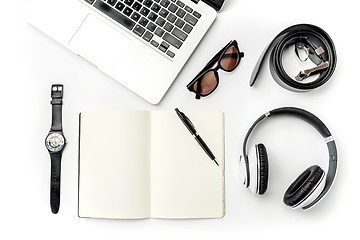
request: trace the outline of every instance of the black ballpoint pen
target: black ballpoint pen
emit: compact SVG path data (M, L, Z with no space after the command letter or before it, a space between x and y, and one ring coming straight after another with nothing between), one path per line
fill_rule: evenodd
M194 126L188 117L177 108L175 110L180 119L190 132L194 137L199 144L210 158L219 166L218 162L217 162L215 157L209 148L197 132Z

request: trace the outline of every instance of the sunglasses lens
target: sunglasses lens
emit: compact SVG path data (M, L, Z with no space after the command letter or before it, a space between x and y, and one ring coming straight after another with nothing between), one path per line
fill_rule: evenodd
M220 64L223 69L227 71L231 71L234 70L238 63L240 59L238 50L237 49L235 46L232 46L228 48L221 59Z
M202 95L206 95L210 93L216 88L217 84L217 78L214 71L210 71L203 75L203 76L201 80L200 93ZM196 83L195 81L194 87L193 87L196 93L198 90L198 85L199 81L197 81Z

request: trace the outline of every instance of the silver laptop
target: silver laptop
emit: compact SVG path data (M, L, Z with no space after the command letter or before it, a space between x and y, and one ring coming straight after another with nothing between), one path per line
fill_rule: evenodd
M25 17L28 22L76 54L88 60L99 69L119 82L152 104L158 104L216 17L216 11L220 10L225 0L86 0L34 0L30 5Z

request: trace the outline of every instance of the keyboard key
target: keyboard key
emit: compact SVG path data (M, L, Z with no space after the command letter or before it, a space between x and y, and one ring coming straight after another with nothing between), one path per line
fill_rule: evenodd
M144 5L150 8L151 4L152 6L153 1L151 0L145 0L144 3Z
M185 41L188 35L182 31L177 28L175 28L172 32L172 34L180 39L180 40Z
M152 7L151 6L151 10L152 10L156 13L158 13L161 7L157 4L154 3Z
M133 31L134 33L141 37L144 33L145 31L145 29L139 25L136 25Z
M167 19L169 22L174 23L177 18L175 15L171 14L170 13Z
M161 46L162 46L167 49L171 46L166 42L164 40L161 44Z
M146 28L150 31L153 32L156 28L157 27L154 23L150 22L147 26Z
M161 27L163 27L166 21L162 18L160 17L156 20L156 24L160 26Z
M161 45L159 46L159 50L160 50L165 53L167 50L166 48Z
M161 1L159 0L153 0L158 3Z
M188 34L192 31L193 27L188 24L186 24L183 29L184 32L188 33Z
M133 21L138 21L140 19L141 15L139 13L135 12L134 12L131 17L131 19L135 20Z
M108 0L107 3L112 6L114 6L117 1L118 0Z
M189 14L187 14L184 19L184 20L194 26L195 26L195 25L198 21L198 19L197 19L191 15Z
M194 11L193 14L195 17L199 19L201 16L201 14L196 11Z
M172 58L174 58L175 54L171 51L169 50L165 53Z
M124 9L125 5L123 3L119 2L118 2L115 7L117 10L122 11Z
M175 27L171 24L169 23L166 23L164 27L165 30L169 32Z
M156 35L160 37L162 37L164 35L165 31L162 29L158 27L155 32Z
M169 43L173 46L178 49L181 47L182 43L182 42L173 36L168 33L165 33L163 37L163 39Z
M170 2L169 0L162 0L160 4L162 6L165 8L167 8L169 6Z
M159 43L154 40L153 40L150 42L153 46L158 47L159 45Z
M168 8L169 11L173 13L175 13L177 10L178 8L179 7L174 4L172 2Z
M183 18L184 17L186 13L183 9L179 9L176 13L177 16L181 18Z
M144 27L148 24L149 20L145 19L147 18L142 17L139 22L140 25L144 26Z
M145 16L147 16L149 14L150 10L148 8L144 7L140 10L140 13Z
M157 19L158 15L152 12L148 15L148 19L152 21L155 21Z
M149 42L152 38L154 35L148 31L144 34L143 39L148 42Z
M190 13L194 12L193 11L193 9L191 7L187 6L186 5L184 9L186 9L184 10Z
M132 30L135 25L135 21L134 23L133 21L122 14L120 13L116 10L109 6L105 3L101 1L96 1L94 5L93 6L102 12L116 21L120 24L129 29L130 30Z
M179 1L176 2L177 5L182 8L186 5L185 4L179 0Z
M133 4L134 0L124 0L124 3L128 5L129 6L131 6Z
M185 23L183 20L179 19L177 19L175 23L175 27L176 26L181 29L184 25Z
M134 10L139 11L140 10L142 6L139 2L135 2L132 7Z
M132 14L133 10L131 8L127 7L126 7L123 12L126 16L130 16Z
M165 10L167 9L162 8L159 13L159 15L163 17L164 18L166 18L168 16L169 12L170 11Z

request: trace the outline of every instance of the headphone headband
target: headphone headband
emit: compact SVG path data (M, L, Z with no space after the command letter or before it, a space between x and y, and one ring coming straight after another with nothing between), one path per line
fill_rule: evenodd
M332 137L330 132L324 123L317 117L313 114L305 110L299 108L291 107L281 107L268 112L260 116L252 125L248 131L245 137L243 145L243 157L245 162L246 172L246 187L249 187L249 181L250 177L249 168L249 162L247 152L246 153L248 139L249 139L256 126L266 119L268 117L286 115L295 116L293 117L299 118L305 121L311 125L324 137L327 144L329 156L329 165L326 178L325 187L317 198L312 202L306 206L303 207L304 210L308 209L315 205L318 201L322 199L330 189L334 180L336 175L337 165L337 150L335 142Z
M311 113L305 110L299 108L289 107L284 107L282 108L275 109L269 112L269 117L273 116L284 115L291 115L295 117L299 118L307 122L311 125L316 129L317 129L320 134L325 138L332 136L330 132L324 123L317 117Z

